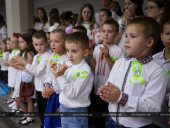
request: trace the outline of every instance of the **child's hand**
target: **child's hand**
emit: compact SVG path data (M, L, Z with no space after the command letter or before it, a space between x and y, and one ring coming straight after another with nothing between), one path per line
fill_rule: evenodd
M132 17L132 15L129 10L127 10L123 13L122 22L122 23L120 24L125 25L126 21L130 20Z
M107 82L108 86L103 85L98 89L98 93L99 93L101 99L109 102L114 102L118 100L120 96L120 92L121 93L118 87L114 85L109 82Z
M49 97L48 97L49 99L51 95L54 93L54 92L52 88L45 88L45 91L46 93Z
M56 78L63 75L66 70L67 70L68 66L66 64L60 65L62 64L58 64L58 67L56 64L52 64L50 67L51 71Z
M6 60L4 63L5 66L9 66L9 61Z
M105 44L102 45L105 47L100 47L101 52L104 53L106 58L110 57L109 53L109 49L107 45Z
M18 57L15 57L16 62L20 65L24 66L25 67L27 63L25 59L20 56L16 56Z
M44 88L42 92L42 97L47 99L47 98L51 97L46 93L46 89Z

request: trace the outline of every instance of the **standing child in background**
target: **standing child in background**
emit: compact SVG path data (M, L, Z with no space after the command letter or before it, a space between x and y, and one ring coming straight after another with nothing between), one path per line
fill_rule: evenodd
M41 120L41 127L44 128L44 116L43 116L45 112L47 101L46 99L42 97L43 85L45 79L46 65L46 64L49 54L50 53L46 52L47 38L45 32L41 30L42 31L37 31L33 36L33 45L35 49L38 53L36 56L34 56L32 64L29 64L26 60L21 57L17 58L16 59L19 64L23 66L25 71L33 75L34 77L34 82L36 93L37 106L38 108L39 116Z
M18 41L19 37L19 34L13 33L13 36L11 38L11 49L12 51L9 56L9 60L4 63L6 64L4 65L9 66L8 69L8 86L12 88L13 89L14 89L16 81L16 77L18 73L18 69L15 68L10 65L11 64L10 61L19 54L20 54L19 45L18 47L19 39ZM16 103L15 100L13 103L9 105L9 107L13 107L11 112L16 112L18 110L19 113L19 107ZM11 95L12 97L12 94Z
M97 91L100 86L104 84L107 80L109 76L111 70L116 60L122 57L123 55L123 51L121 48L114 44L114 41L118 34L119 28L119 26L117 22L113 20L106 20L102 26L102 36L104 44L100 45L95 47L94 52L92 57L91 55L91 64L93 69L95 66L95 74L94 89L96 97L95 96L94 106L97 106L94 111L99 112L107 112L107 109L108 103L105 103L107 102L101 100ZM104 127L105 125L105 118L103 117L104 118L99 118L94 121L96 121L95 125L97 126L95 127ZM92 104L93 106L93 102L92 100Z
M47 41L47 45L46 48L47 46L46 51L50 53L51 53L50 44L50 32L46 32Z
M165 48L163 51L158 53L153 56L154 60L161 66L162 66L166 73L168 77L166 93L164 101L162 105L162 112L169 112L170 112L170 110L168 111L168 107L170 109L170 20L168 21L166 21L163 27L163 33L161 33L161 39ZM168 121L168 117L156 117L153 123L153 124L158 125L155 127L159 127L168 128L169 126ZM152 127L154 128L154 126Z
M14 63L13 62L13 67L19 68L18 74L16 80L16 82L14 90L12 97L16 99L15 100L24 113L29 112L33 112L34 107L33 103L33 99L31 98L35 98L35 95L34 95L31 97L20 97L19 92L20 94L20 90L21 82L29 83L33 81L33 76L29 73L25 72L27 71L22 70L22 66L19 67L19 66ZM23 59L24 59L30 64L32 64L34 54L33 51L34 51L32 43L32 35L27 33L19 36L19 47L21 51L20 55L21 55ZM23 118L19 120L19 125L26 125L34 122L32 118L28 116L29 117L24 116ZM27 104L28 102L28 107L26 107L25 102L24 102L26 98ZM14 59L15 61L15 58Z
M9 67L5 66L5 61L8 60L9 56L9 52L7 48L7 39L5 39L1 41L2 55L1 60L0 58L1 67L2 77L2 81L6 84L8 84L8 68Z
M89 96L92 88L93 82L93 74L90 68L84 59L88 54L89 50L89 46L88 37L84 34L80 32L76 32L71 34L66 38L65 44L66 48L67 56L70 61L66 66L66 64L62 65L59 64L58 67L54 64L52 65L51 70L55 76L56 77L54 85L55 91L60 92L59 100L60 104L60 112L87 112L87 108L90 104L90 101ZM61 124L63 128L76 128L80 127L87 128L88 126L88 117L76 117L72 116L74 117L61 117Z
M129 56L121 59L116 62L111 70L110 75L105 85L101 86L98 91L102 100L109 102L109 112L117 112L119 115L119 112L160 112L162 102L164 98L167 82L167 77L164 71L152 58L151 52L159 36L159 24L154 20L150 18L144 17L138 17L129 21L125 32L126 39L124 45L125 43L125 48L126 52ZM106 128L116 128L114 127L120 128L124 127L147 128L151 127L153 117L117 117L119 116L113 117L108 116L106 124Z
M10 93L8 97L5 101L6 104L14 102L13 101L13 100L11 96L12 96L13 90L14 89L10 88ZM11 39L9 38L7 38L7 48L9 52L9 56L11 52ZM4 65L9 66L5 64L7 64L7 61L10 59L8 57L8 60L6 60L5 62L4 60ZM8 75L7 74L7 79L8 79ZM8 81L8 80L7 80L7 81Z
M55 92L52 90L56 90L53 87L53 82L55 79L55 77L50 70L50 66L54 64L56 65L61 64L65 64L68 60L66 55L65 44L65 39L67 35L63 30L55 29L57 30L52 31L50 35L50 40L51 50L53 51L50 55L48 59L47 66L46 75L46 79L44 85L45 87L42 93L43 97L46 98L50 98L48 99L47 100L47 104L46 111L47 113L52 112L50 113L55 113L59 112L59 105L60 107L59 100L59 92ZM44 120L44 127L47 128L56 128L61 127L61 121L60 117L45 117Z

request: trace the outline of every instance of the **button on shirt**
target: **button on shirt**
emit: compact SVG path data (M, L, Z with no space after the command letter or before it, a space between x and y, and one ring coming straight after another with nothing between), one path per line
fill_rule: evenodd
M53 86L57 86L55 88L60 90L59 102L65 107L68 108L72 108L87 107L89 106L91 102L90 103L90 98L89 96L92 89L93 83L93 74L90 67L89 66L84 59L80 62L80 63L76 65L68 64L66 65L70 65L68 69L65 71L64 75L61 76L56 79ZM79 73L74 72L77 70L80 71L86 71L87 75L88 74L86 78L82 78L78 75L77 75L75 75ZM74 75L78 76L73 78Z
M124 88L124 93L128 95L128 99L125 105L124 106L120 105L119 113L120 112L160 112L161 108L161 106L164 96L166 88L166 84L167 78L165 73L163 69L153 60L145 64L142 64L142 70L140 74L145 81L142 85L137 79L133 82L131 83L130 81L134 74L131 66L130 68ZM126 72L131 62L132 61L137 60L134 58L123 58L117 61L116 61L110 73L110 75L107 81L111 82L112 84L116 86L121 90ZM126 127L140 127L145 126L152 123L152 118L150 117L144 118L146 117L118 117L119 123L120 124ZM109 105L109 112L117 112L118 103L121 98L121 96L117 102L110 102ZM113 120L116 121L116 117L112 117Z

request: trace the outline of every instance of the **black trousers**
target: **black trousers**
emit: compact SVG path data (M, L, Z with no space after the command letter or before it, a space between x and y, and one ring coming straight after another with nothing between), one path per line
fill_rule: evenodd
M8 71L2 71L1 69L2 75L2 81L6 84L8 84Z
M46 108L47 103L47 99L46 99L42 97L42 92L40 91L36 91L36 98L38 111L42 126L44 126L44 115Z
M108 113L108 103L104 101L98 96L93 93L93 92L92 90L91 97L91 104L88 109L89 112L99 113L103 112L101 113ZM89 118L89 126L91 125L95 127L96 128L105 128L106 122L106 117L99 116L97 117L93 117Z

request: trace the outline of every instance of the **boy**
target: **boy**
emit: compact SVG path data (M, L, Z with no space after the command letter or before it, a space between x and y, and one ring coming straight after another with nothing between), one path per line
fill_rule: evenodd
M90 94L92 88L93 82L93 75L91 70L87 63L86 63L84 58L88 55L89 51L89 44L87 35L84 34L80 32L76 32L71 34L66 38L66 39L65 43L67 55L69 60L70 60L69 64L66 64L70 66L69 67L64 64L65 65L59 65L56 70L56 65L51 66L51 70L57 79L54 81L55 85L54 90L60 91L59 101L60 103L60 112L87 112L87 108L90 104L89 94ZM76 128L79 127L87 128L88 126L88 117L61 117L61 123L62 127Z
M85 34L87 34L87 29L83 26L76 26L73 28L73 32L81 32Z
M109 77L106 83L107 86L104 85L100 87L98 91L102 99L109 102L109 112L160 112L163 99L165 94L167 77L165 73L161 67L152 59L151 52L156 41L159 36L159 27L158 23L154 20L150 18L144 17L138 17L129 21L126 29L125 36L126 34L125 46L126 52L129 56L127 58L123 58L117 61L112 69ZM146 117L108 117L106 128L112 127L114 128L115 126L120 127L149 127L152 123L152 118L150 117L144 118Z
M162 66L166 73L169 78L167 82L167 86L166 93L164 101L162 105L162 110L160 111L164 112L168 112L168 107L170 107L169 98L170 100L170 20L169 20L167 21L166 21L163 27L163 33L161 33L161 39L165 48L162 52L158 53L153 56L154 60L161 66ZM167 128L169 127L168 122L168 117L156 117L154 121L154 124L158 125L160 127ZM167 103L169 104L166 104Z
M122 49L116 45L114 41L117 36L118 36L119 26L117 22L113 20L108 20L104 22L101 29L102 29L102 34L103 44L96 46L94 50L93 55L90 54L90 62L92 69L95 67L95 71L94 90L95 96L93 101L92 102L92 106L95 106L95 110L93 111L100 112L109 112L107 111L108 103L106 102L101 100L98 93L98 89L101 85L105 84L108 78L113 65L114 65L115 61L116 61L122 57L123 57L123 49ZM99 118L95 119L95 126L98 127L104 127L105 125L105 120L107 120L103 117L104 118ZM93 102L94 100L94 104ZM99 107L96 107L97 106Z

